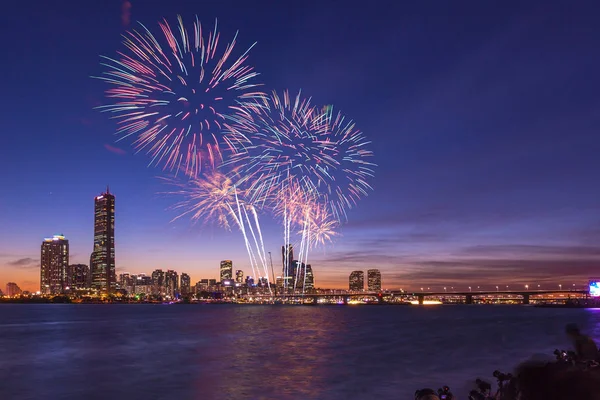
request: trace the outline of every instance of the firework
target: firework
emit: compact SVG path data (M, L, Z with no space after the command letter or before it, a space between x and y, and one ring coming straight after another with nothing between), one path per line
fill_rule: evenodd
M152 157L151 164L162 165L164 169L182 171L193 177L197 176L204 167L214 167L222 162L224 149L235 151L246 139L236 135L223 133L224 126L238 118L233 114L244 115L265 95L257 89L256 77L258 73L246 63L248 55L254 44L244 52L236 52L237 32L231 42L224 46L220 46L220 34L215 20L214 29L204 30L197 17L191 30L187 30L180 16L177 23L173 29L166 19L159 23L160 35L155 35L142 24L123 35L124 51L119 52L117 58L104 57L102 65L108 68L99 78L112 86L105 93L113 103L99 107L104 112L110 113L119 123L117 134L121 138L134 137L134 144L138 151L144 150Z
M339 236L338 230L339 226L339 222L332 216L327 207L316 203L309 203L306 207L305 217L307 233L301 231L297 233L307 235L307 249L328 243L333 241L334 237Z
M177 191L166 192L166 194L182 196L183 200L177 203L172 207L176 210L181 211L173 220L188 216L194 222L212 223L216 222L221 227L231 231L232 224L238 225L237 216L235 212L237 190L234 184L233 178L217 170L213 170L200 177L184 181L174 178L161 178L162 180L171 185L178 187Z
M282 187L289 186L298 187L300 191L318 197L319 202L327 206L335 218L341 221L346 219L346 211L371 190L368 180L372 177L374 164L369 161L372 153L368 148L369 143L352 122L339 113L334 115L333 107L326 107L320 110L310 104L310 99L303 99L300 92L292 98L286 90L281 97L275 91L269 96L254 102L249 110L239 113L235 123L227 125L227 131L234 136L247 138L252 143L232 156L230 162L239 167L242 175L252 182L252 195L255 201L262 201L275 193L276 198Z
M160 178L170 184L179 188L175 191L167 192L165 194L182 196L184 198L172 207L180 212L173 220L188 216L194 221L201 221L205 223L215 222L221 227L231 231L232 226L236 226L242 234L249 257L253 275L258 277L257 271L262 267L262 272L268 281L268 271L266 253L264 246L263 238L258 216L255 207L245 201L246 191L238 188L239 176L232 170L228 175L218 170L213 170L205 172L202 177L191 178L184 181L176 178Z

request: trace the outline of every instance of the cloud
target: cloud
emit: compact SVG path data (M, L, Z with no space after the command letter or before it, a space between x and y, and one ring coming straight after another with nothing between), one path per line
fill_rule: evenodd
M494 255L503 254L507 255L511 254L516 255L538 256L543 255L556 255L563 256L567 255L575 257L591 257L600 256L600 247L596 246L564 246L532 245L511 244L507 245L480 245L463 248L460 253L468 255Z
M600 269L600 246L528 245L513 244L466 246L446 253L419 251L414 248L384 248L393 241L384 238L382 248L370 245L362 249L331 252L321 257L315 257L313 264L316 275L320 268L328 277L319 281L338 281L344 279L339 275L354 269L363 270L377 267L382 271L385 287L458 286L480 285L489 288L498 285L546 284L555 285L582 284Z
M25 257L27 258L23 258L12 261L9 261L7 264L14 267L26 269L29 268L37 268L39 265L39 260L33 259L34 258Z
M111 152L118 155L123 155L127 154L125 150L118 148L108 144L104 144L105 149L106 149Z

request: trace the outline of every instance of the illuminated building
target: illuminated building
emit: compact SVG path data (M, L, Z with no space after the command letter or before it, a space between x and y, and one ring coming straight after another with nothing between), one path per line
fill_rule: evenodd
M215 279L209 279L208 282L208 286L210 290L214 290L217 284L217 280Z
M54 235L53 237L44 239L41 246L41 270L40 289L43 294L57 294L64 293L66 289L70 284L69 267L69 242L61 235Z
M91 283L91 279L90 270L88 265L82 264L73 264L69 266L70 282L70 286L74 288L81 289L85 289L90 288Z
M222 282L226 280L230 280L233 279L233 265L231 260L225 260L220 262L220 281Z
M264 277L259 277L258 280L258 286L261 287L267 288L268 286L268 278Z
M243 283L244 281L244 274L242 270L237 270L236 273L236 283Z
M196 292L197 294L203 291L208 291L209 285L209 280L207 279L202 279L196 283Z
M187 295L191 293L190 288L191 290L191 281L190 276L186 273L182 273L180 279L181 294L183 295Z
M165 274L165 283L166 293L171 296L173 297L174 296L178 293L179 289L179 277L176 271L171 270L167 270Z
M118 282L121 288L124 288L128 286L132 286L131 279L131 277L129 273L123 273L119 275L119 279Z
M362 271L352 271L349 277L349 290L352 291L363 291L364 289L364 272Z
M277 288L278 288L282 289L283 287L283 277L279 276L277 277L276 278L276 284Z
M144 294L144 295L152 293L152 278L143 273L132 276L133 286L133 293L138 294Z
M304 290L305 291L308 289L314 289L314 277L311 265L306 265L302 263L295 259L292 263L291 273L291 277L288 281L288 289Z
M11 297L16 296L22 294L22 291L16 283L12 282L8 282L6 285L6 294L4 295Z
M115 256L115 196L109 193L108 186L106 192L96 197L95 196L94 231L94 247L91 256L91 262L90 267L92 275L92 287L102 293L111 293L115 291L116 287Z
M368 286L368 290L371 291L381 291L381 274L379 270L377 269L369 269L367 272Z
M295 275L294 274L294 266L293 262L294 260L293 245L291 244L286 245L282 246L282 261L283 271L282 275L284 280L284 288L293 289Z
M151 275L152 283L153 288L152 293L158 295L162 294L164 291L164 273L161 269L157 269L153 271Z
M307 266L306 264L305 274L304 289L305 291L309 291L314 289L314 276L312 268L310 264L308 264Z
M249 287L253 287L254 285L254 279L252 277L248 276L247 276L245 280L246 285Z
M224 290L229 291L233 290L233 289L235 285L235 281L231 279L226 279L221 282L222 288Z

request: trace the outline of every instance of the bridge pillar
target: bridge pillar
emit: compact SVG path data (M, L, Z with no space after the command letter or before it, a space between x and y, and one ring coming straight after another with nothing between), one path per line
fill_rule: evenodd
M467 295L466 294L465 303L465 304L469 304L467 305L473 304L473 295L469 295L471 294Z
M312 301L308 304L313 305L317 305L318 303L318 296L312 296Z
M344 296L343 299L343 303L344 305L348 305L349 298L346 296Z
M528 294L524 294L523 297L523 304L527 305L530 304L530 295Z
M424 303L424 297L426 296L422 295L418 295L418 303L419 305L423 305Z

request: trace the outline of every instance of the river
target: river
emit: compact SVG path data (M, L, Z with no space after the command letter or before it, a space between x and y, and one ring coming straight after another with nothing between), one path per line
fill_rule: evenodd
M415 388L450 386L459 399L465 399L474 377L490 378L495 369L507 370L536 354L551 356L554 348L568 348L563 326L574 321L596 339L600 339L600 310L568 309L542 309L522 306L296 306L190 305L118 305L0 304L0 397L4 399L309 399L413 399Z

